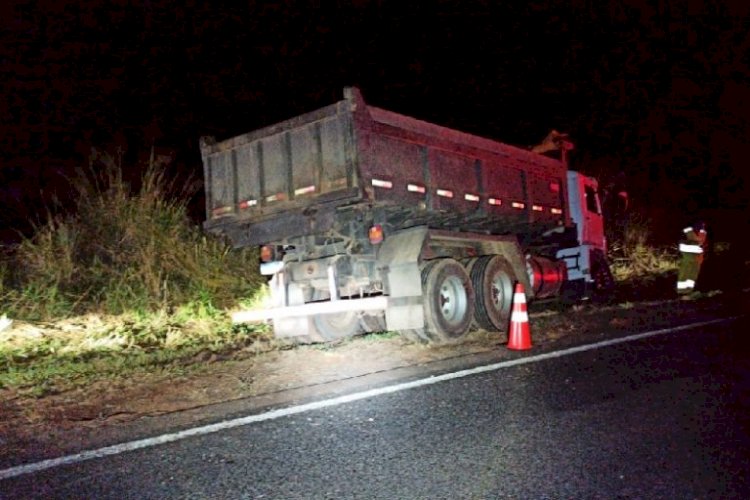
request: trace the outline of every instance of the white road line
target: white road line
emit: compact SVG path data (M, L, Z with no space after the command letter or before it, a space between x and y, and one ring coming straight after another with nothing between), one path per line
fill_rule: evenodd
M393 393L515 366L543 361L614 345L666 334L715 324L734 321L741 316L731 317L706 321L670 328L651 331L531 356L501 362L493 364L417 380L291 407L284 408L190 429L145 439L128 442L60 457L0 470L0 480L102 457L121 454L125 452L173 442L195 436L201 436L254 423L272 420L311 411L341 405L347 403Z

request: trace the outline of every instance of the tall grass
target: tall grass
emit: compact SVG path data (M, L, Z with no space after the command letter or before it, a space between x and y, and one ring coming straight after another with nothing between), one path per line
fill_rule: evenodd
M610 241L609 250L609 257L613 274L616 280L621 281L640 279L649 279L677 270L677 254L674 249L654 246L651 242L650 219L634 214L618 235Z
M132 311L141 312L170 311L188 304L200 304L209 308L221 308L234 304L238 298L251 295L260 284L255 249L233 250L222 240L205 235L186 215L190 193L152 164L147 167L135 187L123 179L123 167L110 162L80 175L71 181L78 199L67 215L52 216L5 258L0 274L0 296L2 311L18 319L47 320L92 312L116 314Z
M187 204L192 194L151 163L143 168L143 175L131 183L125 179L123 167L110 159L72 179L76 202L67 212L49 216L46 222L37 226L33 235L0 255L0 312L16 320L27 320L0 334L0 388L13 388L39 395L106 376L126 376L136 370L149 370L168 366L173 370L199 353L265 349L271 340L264 328L233 326L225 310L262 293L255 249L233 250L225 241L203 233L187 216Z

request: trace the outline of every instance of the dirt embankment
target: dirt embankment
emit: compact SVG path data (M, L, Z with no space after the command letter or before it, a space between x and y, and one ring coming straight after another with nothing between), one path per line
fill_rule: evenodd
M86 436L116 435L117 428L142 424L152 418L168 417L189 411L199 411L216 404L287 391L319 388L331 382L357 378L407 367L422 367L426 369L446 360L454 360L457 366L481 356L494 360L508 359L653 329L710 319L742 315L750 304L748 294L738 293L688 301L668 300L606 306L588 304L561 311L552 307L532 306L530 322L534 347L529 351L510 351L504 346L508 339L504 333L479 331L454 344L438 346L412 344L398 337L372 336L348 340L333 345L307 346L258 354L239 353L227 358L211 358L204 360L183 375L153 373L126 380L102 381L67 392L37 399L19 396L9 391L0 391L0 464L18 462L19 457L46 457L89 447L102 442L101 438L93 444Z

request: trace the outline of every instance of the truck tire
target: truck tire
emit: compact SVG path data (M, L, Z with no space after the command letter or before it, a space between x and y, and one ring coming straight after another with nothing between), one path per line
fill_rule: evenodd
M318 314L313 316L313 323L319 335L325 341L335 341L343 338L356 336L362 333L363 331L359 313L354 311L343 312L324 314ZM328 294L317 289L313 294L314 300L321 300L330 298Z
M363 332L373 333L382 332L386 331L386 322L383 313L375 315L367 314L362 314L360 318L360 324Z
M591 264L591 274L594 281L593 287L592 300L601 303L611 301L615 288L615 281L613 276L610 271L609 264L603 252L599 250L593 250L591 254L592 263Z
M476 299L474 318L479 327L489 331L505 331L508 326L508 322L511 310L514 287L514 274L508 262L502 257L498 255L491 255L478 258L471 266L469 271Z
M471 278L472 269L478 258L478 257L470 257L472 258L467 258L460 261ZM481 329L482 327L478 322L476 318L476 304L475 307L475 311L471 326L470 327L470 331L475 331ZM476 287L474 287L475 291L475 297L476 295Z
M423 268L421 273L425 322L425 328L415 332L421 338L425 338L433 342L446 342L460 338L468 332L473 318L474 308L474 292L469 275L461 264L451 258L429 261Z
M424 329L408 329L406 330L399 330L399 335L404 339L412 343L419 344L425 344L430 342L430 338L426 336Z
M561 291L558 300L558 304L564 309L566 309L580 303L583 298L586 297L586 282L584 278L574 280L566 281L562 284Z
M353 337L363 332L358 313L353 311L325 314L320 314L313 316L313 322L320 336L326 341L333 341L348 337Z

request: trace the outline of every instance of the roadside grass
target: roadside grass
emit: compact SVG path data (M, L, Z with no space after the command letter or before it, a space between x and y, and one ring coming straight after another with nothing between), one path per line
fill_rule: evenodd
M168 315L162 312L146 315L125 314L114 317L91 315L45 325L25 323L0 333L0 388L14 389L18 393L40 396L85 385L96 379L129 377L137 373L151 373L158 371L175 375L194 370L215 358L241 353L251 355L279 347L266 328L234 327L226 315L214 318L195 318L180 310L177 314Z
M71 183L77 192L77 204L69 214L49 215L47 222L38 226L33 236L22 241L6 259L1 274L3 312L21 319L44 320L94 312L117 314L134 311L143 312L171 309L184 304L201 303L220 308L234 305L236 298L252 294L261 282L257 270L255 249L233 250L222 240L208 236L189 222L186 208L190 193L167 179L165 172L148 167L139 182L126 182L119 166L110 165L76 178Z
M612 272L616 281L621 283L638 282L640 286L648 285L666 276L676 272L678 264L678 255L675 249L656 246L650 243L651 235L649 220L641 217L634 216L617 240L610 242L609 257Z
M224 353L240 349L267 349L271 341L266 328L232 326L227 310L237 306L238 299L258 302L263 290L255 249L235 250L222 240L205 234L186 217L190 191L169 180L165 172L147 164L140 179L126 180L121 166L110 158L70 181L79 201L66 213L50 213L46 222L39 224L32 236L0 254L0 314L15 320L13 327L0 332L0 387L41 394L87 383L91 379L114 376L126 377L134 371L156 368L182 370L186 362L204 353Z

